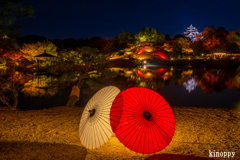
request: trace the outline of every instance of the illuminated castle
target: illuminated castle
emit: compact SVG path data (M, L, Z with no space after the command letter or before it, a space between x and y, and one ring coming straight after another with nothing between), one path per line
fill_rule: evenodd
M193 27L191 23L191 26L186 29L186 32L183 33L185 37L186 37L190 38L192 42L196 41L197 40L196 36L198 35L202 35L202 33L199 33L196 27Z

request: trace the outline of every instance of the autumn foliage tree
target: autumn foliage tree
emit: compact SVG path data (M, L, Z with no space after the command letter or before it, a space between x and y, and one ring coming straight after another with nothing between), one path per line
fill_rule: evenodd
M23 44L22 48L19 50L24 54L23 56L30 61L36 62L37 60L34 56L40 55L41 54L45 52L52 55L57 56L57 50L56 52L57 48L56 45L49 41L43 41L45 42L40 42L29 44Z

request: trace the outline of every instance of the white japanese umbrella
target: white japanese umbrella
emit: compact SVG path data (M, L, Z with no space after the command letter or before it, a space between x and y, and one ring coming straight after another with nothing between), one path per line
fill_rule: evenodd
M107 142L113 134L110 122L110 111L113 101L120 91L117 87L111 86L102 89L95 94L89 101L84 109L80 122L79 132L80 140L84 146L90 149L98 148Z

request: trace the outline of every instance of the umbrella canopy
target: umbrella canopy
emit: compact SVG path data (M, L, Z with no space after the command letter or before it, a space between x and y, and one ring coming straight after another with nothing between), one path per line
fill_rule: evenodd
M155 153L164 149L171 141L175 131L175 120L173 112L171 108L165 99L156 92L152 90L145 88L138 87L134 87L126 90L118 94L113 103L110 114L110 120L112 129L119 140L128 148L138 153L149 154Z
M105 142L109 140L113 133L111 128L110 121L110 109L115 98L118 94L120 91L118 88L111 86L102 89L95 94L90 100L87 104L82 114L81 120L80 122L79 133L80 139L83 145L90 149L98 148L98 147L102 146Z

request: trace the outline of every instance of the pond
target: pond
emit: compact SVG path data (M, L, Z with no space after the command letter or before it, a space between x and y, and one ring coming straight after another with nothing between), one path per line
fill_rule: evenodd
M202 107L231 108L235 108L240 106L240 68L224 70L225 69L185 68L176 68L172 67L160 68L144 68L146 67L138 69L124 68L111 68L111 70L117 72L117 76L103 83L106 86L112 85L117 87L121 90L136 86L149 88L154 90L167 100L170 106L179 106ZM19 92L19 97L18 108L25 110L32 110L48 108L58 106L65 106L71 91L71 86L66 89L60 89L55 95L48 98L42 97L38 97L26 96L23 92ZM92 92L91 94L83 94L82 90L87 88L87 84L83 84L79 100L75 105L79 107L84 107L91 98L96 92Z

